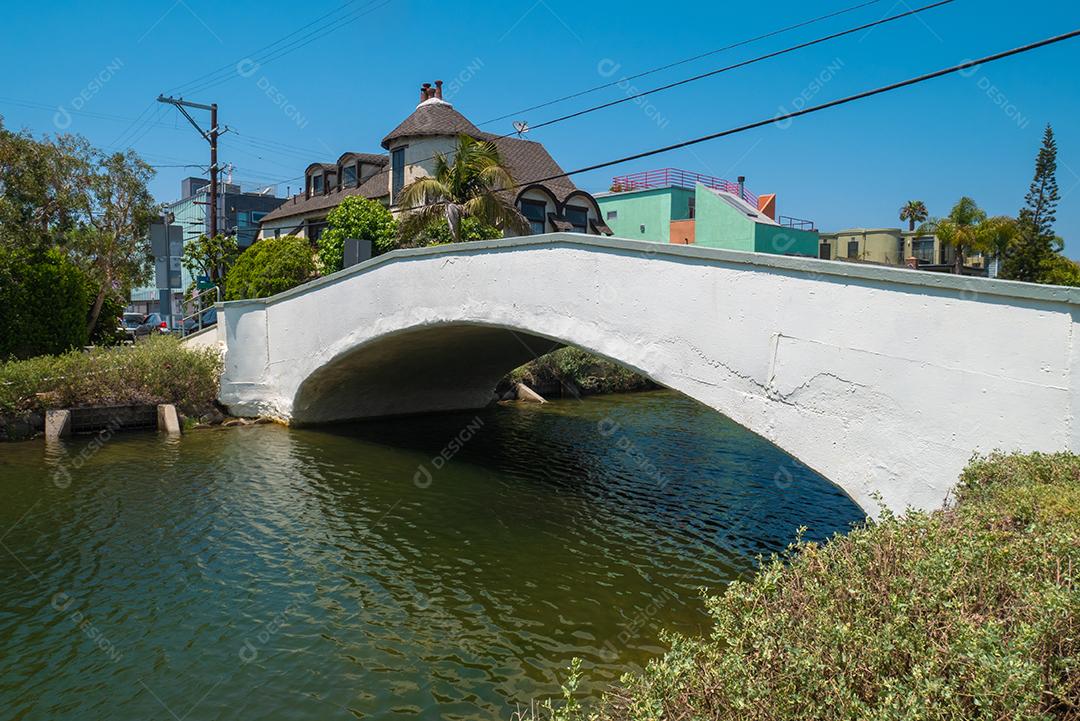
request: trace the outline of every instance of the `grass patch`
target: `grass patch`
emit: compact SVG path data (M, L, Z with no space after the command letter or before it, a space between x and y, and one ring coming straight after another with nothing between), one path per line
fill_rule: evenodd
M1080 720L1080 457L1070 454L997 455L972 461L961 477L954 505L932 513L890 514L823 545L803 542L793 545L785 556L766 560L752 579L731 583L723 594L705 599L713 624L708 637L666 636L671 651L649 664L642 674L627 675L590 716L600 720L706 719L751 721L804 720L942 720L979 719ZM582 712L556 708L548 718L586 718Z
M75 351L56 356L46 356L0 363L0 414L15 415L54 408L172 403L188 414L199 413L211 407L218 394L222 363L219 352L212 349L188 349L181 346L178 338L152 337L133 346L95 349L89 352Z

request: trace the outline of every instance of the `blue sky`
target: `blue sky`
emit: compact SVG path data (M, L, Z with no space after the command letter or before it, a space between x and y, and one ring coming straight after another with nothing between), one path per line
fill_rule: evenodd
M155 165L207 164L206 145L174 109L152 102L160 92L183 90L191 100L219 103L222 123L235 130L221 139L221 161L235 164L234 179L250 186L278 181L282 194L312 160L334 161L343 150L380 152L379 141L416 105L419 83L441 79L454 87L452 103L476 123L508 113L534 124L586 106L626 96L619 86L526 114L517 110L852 5L857 1L667 4L654 2L583 3L570 0L452 3L431 0L365 0L300 3L281 1L142 0L135 2L20 2L4 9L9 31L0 55L15 79L0 90L0 110L8 127L53 133L61 126L102 146L130 144ZM752 192L777 192L780 213L814 220L823 230L898 225L897 210L909 198L923 199L933 214L944 214L960 195L970 195L991 214L1015 214L1023 202L1044 125L1052 123L1058 138L1061 199L1057 228L1071 257L1080 258L1080 96L1075 85L1080 39L881 97L614 168L574 177L579 187L604 191L615 174L668 166L727 177L745 175ZM961 1L869 31L654 95L649 109L630 103L535 131L528 137L543 142L566 170L766 118L804 102L818 103L1080 27L1080 5L1060 0L1025 7L1007 0ZM915 0L884 0L853 13L631 82L642 90L919 6ZM269 55L255 51L333 11L355 19L255 68L241 60ZM161 201L178 198L180 179L201 169L161 167L151 189ZM192 82L218 68L223 82L205 89ZM482 126L491 132L510 132L511 118Z

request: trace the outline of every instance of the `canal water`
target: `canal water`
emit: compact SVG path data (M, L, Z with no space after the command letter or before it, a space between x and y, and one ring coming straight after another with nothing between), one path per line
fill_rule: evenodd
M267 425L191 432L178 441L154 433L78 439L53 449L40 442L0 445L0 659L0 719L260 719L508 719L516 705L555 694L564 669L575 656L584 659L591 699L623 672L662 652L661 628L697 634L709 630L698 588L717 590L754 567L756 556L783 549L804 525L810 538L824 538L863 518L861 511L834 486L755 435L676 393L658 392L303 430Z

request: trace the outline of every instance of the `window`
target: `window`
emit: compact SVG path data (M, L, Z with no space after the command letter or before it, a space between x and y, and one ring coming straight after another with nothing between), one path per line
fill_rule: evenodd
M607 220L616 220L618 217L618 211L607 211L607 212L606 216Z
M928 238L917 238L913 240L913 256L917 258L920 263L935 264L935 259L934 255L935 245L934 237Z
M696 215L696 198L692 196L688 198L688 212L687 219L694 219Z
M354 163L346 166L342 170L342 183L343 187L354 187L357 183L357 167Z
M819 259L831 259L831 243L820 243L819 248Z
M252 223L257 224L267 215L267 212L251 211L251 219Z
M313 175L311 181L311 188L313 193L322 193L324 185L323 186L324 178L320 173L319 175Z
M392 201L396 201L397 196L405 184L405 153L406 145L393 150L392 155Z
M849 259L854 258L858 258L859 254L859 240L849 240L847 244L847 256Z
M588 209L575 206L567 206L565 209L565 217L572 225L575 232L583 233L587 233L588 221Z
M531 234L542 234L546 232L546 202L527 199L520 200L520 209L522 213L529 222Z

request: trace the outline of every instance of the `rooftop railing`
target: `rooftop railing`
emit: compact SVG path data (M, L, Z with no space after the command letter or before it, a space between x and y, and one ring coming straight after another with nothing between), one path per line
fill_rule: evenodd
M693 189L699 183L709 188L735 195L756 208L758 203L758 196L748 191L743 184L721 178L673 168L664 168L613 177L611 188L613 192L623 192L674 187Z
M794 229L805 230L812 231L816 229L813 221L781 215L777 217L777 221L781 226Z

